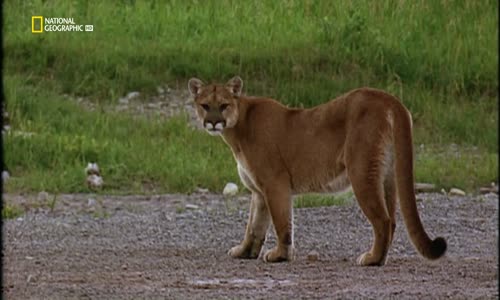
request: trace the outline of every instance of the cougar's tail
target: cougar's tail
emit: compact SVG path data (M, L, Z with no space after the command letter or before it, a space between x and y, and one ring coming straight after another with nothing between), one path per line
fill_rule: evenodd
M421 255L428 259L434 260L443 256L447 248L447 244L444 238L440 237L431 240L424 229L419 215L417 209L414 187L413 168L412 124L411 117L408 111L402 106L397 105L394 109L393 116L394 120L393 133L395 156L395 168L396 182L401 210L410 239L417 250Z

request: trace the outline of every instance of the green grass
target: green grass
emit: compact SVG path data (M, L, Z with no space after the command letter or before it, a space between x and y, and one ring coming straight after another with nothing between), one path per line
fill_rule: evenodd
M207 81L223 81L235 74L242 75L248 94L270 96L290 105L308 107L321 103L353 88L364 86L377 87L398 95L414 115L415 145L426 144L425 150L417 152L416 177L418 181L434 182L443 187L457 186L472 191L480 185L498 180L498 154L497 1L306 1L153 1L137 0L106 2L32 0L4 2L4 84L13 131L34 132L30 138L8 133L5 137L5 158L13 176L5 188L10 191L87 192L83 171L88 161L96 161L101 166L105 182L104 193L189 192L200 186L219 192L227 181L239 182L229 150L220 140L190 129L182 116L168 121L158 118L134 118L121 114L87 111L70 101L65 95L86 97L100 106L116 103L117 99L128 92L138 90L144 95L152 95L158 85L167 84L174 88L184 88L187 79L195 75ZM50 17L72 17L77 24L94 24L94 32L54 33L31 34L31 15ZM458 144L461 156L441 155L451 143Z
M159 81L172 81L196 75L209 80L226 78L232 74L237 73L250 80L253 91L275 95L292 103L316 103L342 90L363 84L382 85L387 81L401 81L405 84L418 85L459 93L496 93L497 79L496 26L498 22L496 1L423 1L408 3L393 1L362 2L300 1L187 1L173 0L166 3L158 1L122 1L121 5L104 1L90 5L87 1L10 1L5 4L6 32L5 40L6 64L8 70L31 73L34 79L56 79L56 84L63 92L99 96L107 100L132 89L153 90ZM78 24L94 24L94 32L30 34L28 23L32 15L73 17ZM312 82L327 84L328 89L316 90ZM304 98L304 88L311 97ZM296 86L295 91L286 88Z
M492 182L498 183L498 154L486 152L477 148L449 147L430 145L426 145L424 150L417 150L416 161L416 180L419 182L428 182L433 183L437 186L448 190L453 187L463 188L469 192L480 186L486 186Z
M311 207L332 206L340 206L350 204L354 196L354 194L350 191L334 195L326 194L314 194L316 193L308 194L304 194L296 197L294 201L294 207L297 208Z
M17 205L13 204L6 204L4 203L2 210L2 219L13 219L18 217L22 215L24 212L23 208Z

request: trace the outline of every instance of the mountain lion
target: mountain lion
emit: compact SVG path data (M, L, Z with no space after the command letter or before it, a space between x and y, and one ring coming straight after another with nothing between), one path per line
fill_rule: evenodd
M197 115L210 135L220 135L232 150L241 181L252 193L249 217L244 239L240 244L229 250L229 255L236 258L258 258L271 220L277 236L277 245L262 256L266 262L279 262L293 259L293 217L291 195L296 193L319 192L336 192L352 186L357 201L373 228L373 244L370 250L360 256L357 261L360 265L383 265L393 238L396 224L395 211L398 199L409 236L414 246L423 257L433 260L440 258L445 253L447 245L444 239L439 237L432 240L425 231L417 211L413 173L412 120L409 112L396 97L376 89L362 88L351 91L333 100L309 109L289 108L272 99L242 95L243 82L237 75L224 85L214 84L206 85L197 78L190 79L188 85L190 93L194 96Z

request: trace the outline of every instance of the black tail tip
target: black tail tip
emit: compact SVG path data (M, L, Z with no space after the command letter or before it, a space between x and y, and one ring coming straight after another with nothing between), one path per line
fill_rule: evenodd
M435 260L441 258L445 253L447 249L447 244L444 238L440 237L437 237L432 241L430 254L429 259Z

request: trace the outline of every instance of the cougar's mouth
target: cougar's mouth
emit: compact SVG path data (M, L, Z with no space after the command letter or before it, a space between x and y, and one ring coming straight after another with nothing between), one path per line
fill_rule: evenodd
M225 126L225 122L223 121L218 121L220 122L216 122L215 124L211 122L205 122L204 127L207 132L212 135L218 135L222 134L222 132Z

